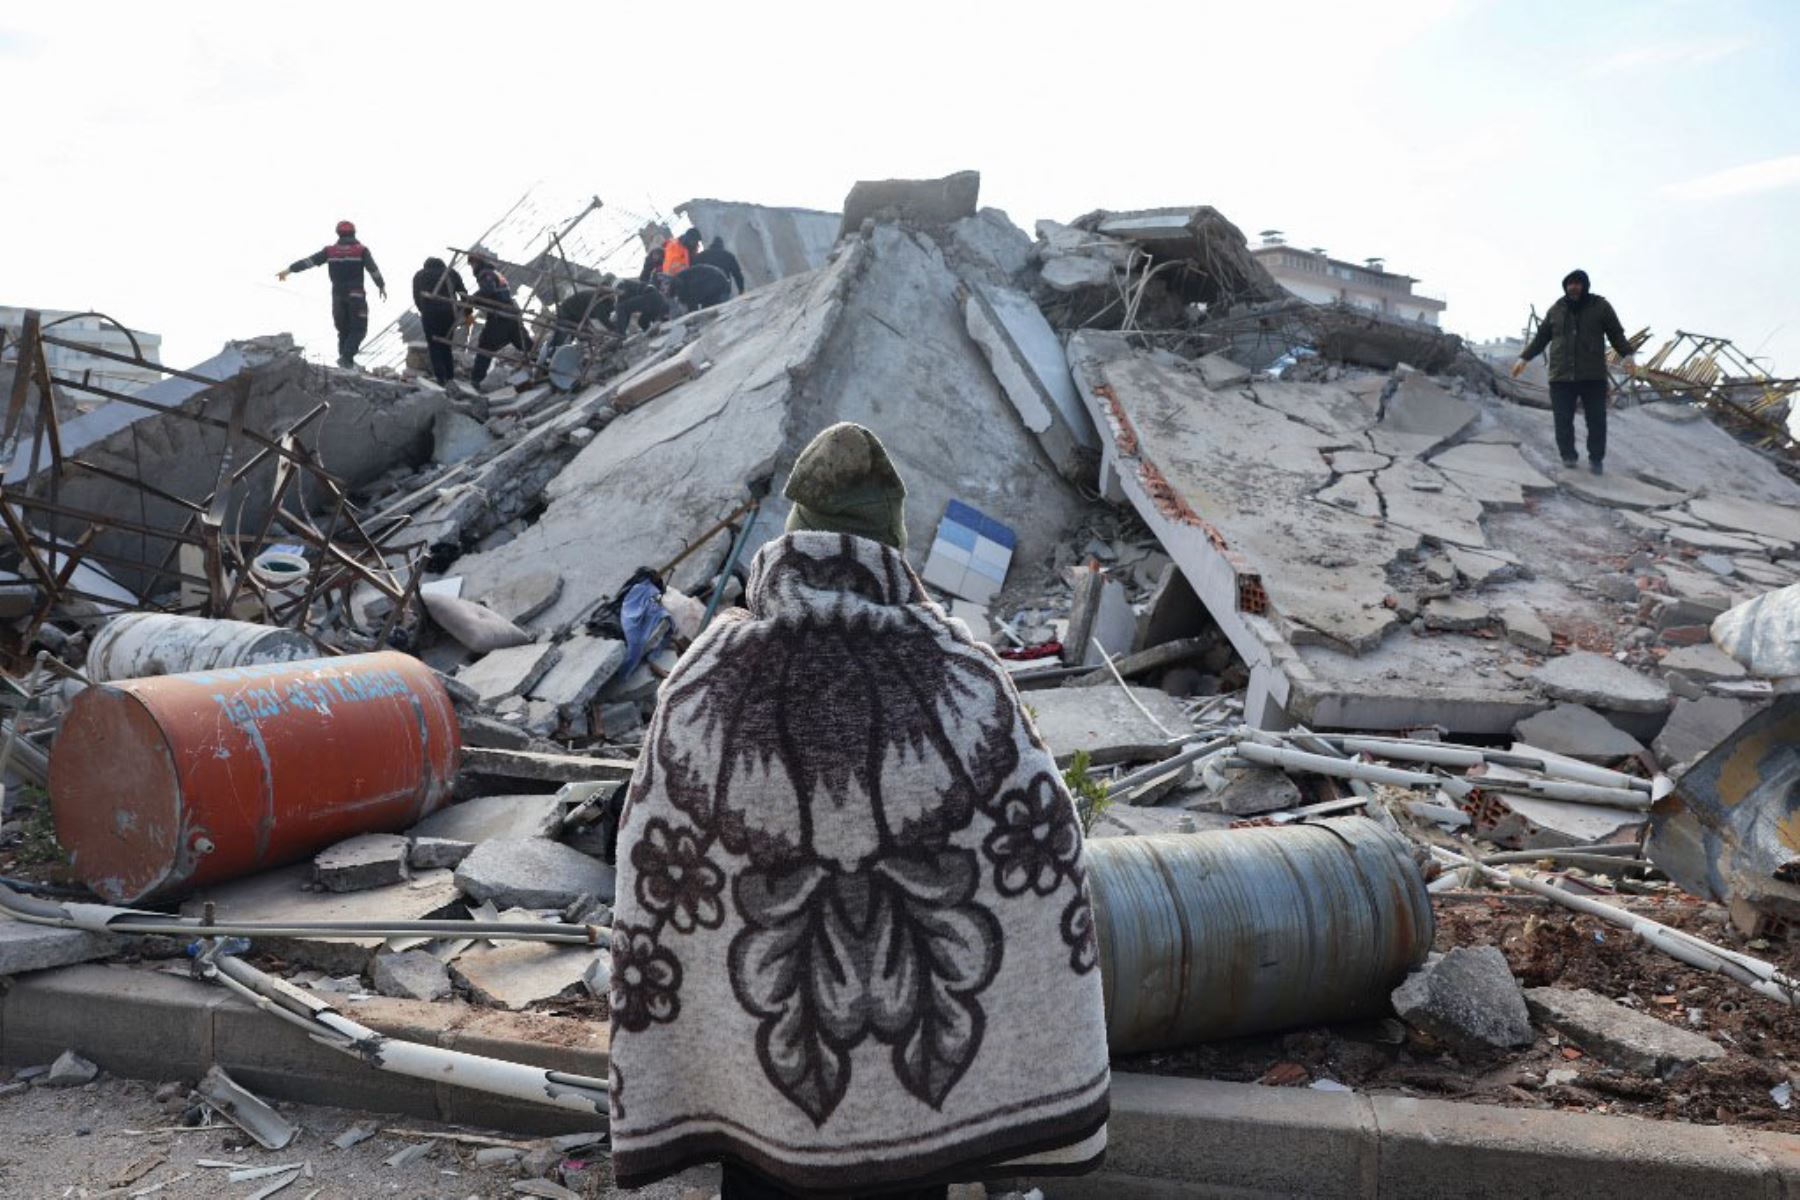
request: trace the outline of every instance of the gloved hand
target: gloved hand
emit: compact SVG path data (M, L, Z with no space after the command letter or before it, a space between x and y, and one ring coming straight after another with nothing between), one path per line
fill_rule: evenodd
M279 270L276 276L279 281L285 281L289 276L291 272L287 269Z
M378 295L384 303L387 299L387 294L384 286L378 286Z
M1521 359L1514 362L1510 370L1510 375L1514 378L1520 377L1527 365L1525 360Z

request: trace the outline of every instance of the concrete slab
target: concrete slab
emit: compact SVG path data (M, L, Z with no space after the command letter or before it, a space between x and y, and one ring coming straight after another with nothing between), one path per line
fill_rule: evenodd
M561 595L564 583L561 573L552 569L524 570L489 585L473 598L509 621L522 625L528 623L548 609Z
M380 953L376 955L370 968L372 987L383 996L422 1001L435 1001L450 996L452 989L450 979L443 962L423 949L396 953Z
M809 272L825 266L838 234L843 217L838 213L795 208L774 207L714 199L695 199L676 206L676 212L686 217L701 232L704 244L722 241L738 260L750 290L793 275Z
M1354 450L1342 450L1328 453L1326 457L1333 470L1342 474L1379 471L1385 469L1393 463L1389 456L1368 451Z
M1490 549L1487 553L1452 545L1445 547L1445 553L1460 576L1472 587L1478 588L1516 576L1520 569L1519 561L1508 552Z
M1554 481L1530 465L1514 445L1495 443L1470 443L1450 447L1430 459L1431 465L1439 469L1504 481L1528 490L1552 490L1557 486Z
M1709 642L1696 645L1679 647L1670 651L1659 663L1665 673L1678 673L1700 683L1745 679L1748 675L1744 666Z
M1554 645L1551 631L1536 612L1522 604L1514 603L1501 606L1495 611L1509 641L1526 649L1540 654L1549 653Z
M1579 651L1547 661L1532 673L1533 680L1551 697L1604 710L1637 713L1660 713L1668 710L1670 698L1667 686L1660 681L1649 678L1608 657L1584 651Z
M493 651L458 671L456 679L476 692L483 704L492 705L514 696L522 695L559 660L562 651L553 642L534 643Z
M1402 376L1397 387L1387 400L1378 428L1385 433L1414 435L1431 438L1436 445L1450 440L1476 420L1480 412L1475 406L1456 397L1428 376L1418 372L1410 372Z
M474 843L438 837L413 838L409 858L409 865L414 871L453 868L474 849Z
M553 794L481 795L452 805L432 814L411 829L408 835L416 840L438 839L474 844L496 839L555 838L567 806Z
M407 883L349 893L310 892L304 889L310 878L312 865L304 863L210 888L185 901L180 910L185 916L200 916L208 899L214 903L217 920L283 924L356 921L435 919L461 915L462 901L450 871L422 871ZM383 944L382 939L338 938L257 937L258 946L290 962L336 975L362 973Z
M1284 772L1266 768L1247 768L1224 771L1224 785L1209 793L1223 812L1232 816L1250 816L1297 807L1303 802L1303 796L1297 784Z
M1564 703L1522 721L1515 727L1514 734L1520 741L1584 762L1610 766L1623 758L1642 753L1645 747L1629 734L1609 722L1599 713L1583 705Z
M104 958L116 953L120 944L117 938L91 932L31 924L8 917L0 917L0 976L7 977Z
M583 895L592 895L610 903L614 893L614 869L563 844L542 839L495 839L481 843L455 870L455 884L466 897L477 902L491 900L501 908L562 909Z
M1447 482L1441 475L1420 463L1402 462L1374 476L1375 485L1382 498L1387 522L1446 543L1478 548L1488 544L1481 526L1482 502L1467 495L1447 491Z
M1488 609L1475 601L1460 597L1438 597L1427 602L1422 614L1428 628L1451 631L1468 631L1481 628L1489 624L1492 618Z
M1762 706L1747 701L1715 696L1706 696L1697 700L1677 699L1667 722L1653 743L1653 749L1659 762L1665 767L1691 763L1717 746L1753 716Z
M1315 500L1342 508L1373 520L1381 519L1382 513L1381 499L1370 476L1362 473L1343 475L1333 484L1315 494ZM1383 456L1367 455L1372 459L1387 461Z
M1541 987L1527 989L1524 996L1533 1016L1563 1034L1587 1052L1620 1069L1648 1077L1667 1077L1698 1063L1724 1059L1726 1051L1710 1039L1685 1028L1636 1011L1589 990Z
M1710 528L1672 526L1667 537L1675 545L1702 551L1718 551L1740 554L1761 552L1764 548L1752 538Z
M980 347L997 381L1019 416L1063 476L1073 482L1084 482L1092 475L1092 458L1099 448L1096 431L1077 394L1060 340L1031 299L1016 289L985 285L966 288L963 298L964 317L970 337Z
M574 995L582 991L582 978L600 956L610 956L608 951L583 947L517 942L493 946L479 945L459 956L450 966L450 973L476 1002L514 1011L522 1010L537 1002ZM509 920L518 920L521 914L502 915Z
M1030 267L1033 247L1032 239L1011 221L1005 211L991 207L983 207L972 216L956 221L951 226L950 235L959 269L976 263L998 282L1012 282Z
M1708 495L1689 501L1686 507L1689 512L1715 527L1764 535L1790 543L1800 543L1800 506L1767 503L1732 495Z
M928 225L947 224L975 214L979 192L980 173L967 169L938 179L915 180L895 179L875 181L857 181L846 196L839 237L858 231L865 220L896 221Z
M1362 444L1359 435L1373 426L1381 414L1377 397L1359 393L1341 384L1259 380L1250 386L1255 399L1263 405L1328 435L1355 440L1346 442L1354 447Z
M1666 507L1679 503L1685 498L1683 493L1640 480L1612 469L1603 475L1594 475L1584 467L1559 470L1556 480L1562 487L1589 501L1609 507L1642 510Z
M1158 689L1133 687L1130 694L1156 718L1147 718L1121 689L1115 688L1069 688L1030 692L1023 700L1033 712L1037 728L1059 763L1066 765L1078 751L1087 750L1095 766L1124 762L1158 760L1173 753L1167 742L1191 729L1179 703Z
M410 846L407 837L381 833L360 835L338 843L317 854L313 861L316 879L327 891L343 893L404 883L409 877L408 867Z
M1478 502L1487 510L1515 510L1525 506L1525 493L1523 488L1513 481L1443 468L1441 473L1452 487Z
M628 649L623 641L581 634L560 643L561 657L529 690L529 698L552 704L563 722L577 719L624 663Z
M1113 339L1078 333L1071 341L1072 358L1080 355L1076 381L1106 427L1113 454L1125 456L1125 487L1144 498L1133 503L1150 519L1165 548L1180 562L1183 555L1171 544L1189 537L1206 538L1217 566L1183 562L1184 570L1217 616L1219 609L1204 580L1219 576L1236 610L1236 593L1251 574L1271 613L1292 632L1361 650L1371 648L1398 620L1382 603L1389 589L1385 565L1417 547L1418 536L1318 501L1312 494L1331 482L1332 472L1320 454L1342 442L1266 407L1237 389L1213 393L1193 375L1135 353ZM1094 387L1110 388L1111 400L1096 402Z

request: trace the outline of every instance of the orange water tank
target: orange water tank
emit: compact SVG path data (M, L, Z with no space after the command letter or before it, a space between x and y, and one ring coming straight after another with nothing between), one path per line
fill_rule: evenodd
M114 681L91 686L78 694L51 750L50 785L56 832L80 879L109 902L127 904L170 897L193 888L293 862L348 836L402 830L448 801L460 754L459 727L449 696L432 669L408 655L386 652Z

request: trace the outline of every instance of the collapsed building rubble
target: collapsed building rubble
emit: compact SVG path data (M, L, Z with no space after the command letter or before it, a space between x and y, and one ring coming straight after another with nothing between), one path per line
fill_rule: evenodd
M1785 1009L1797 1001L1786 961L1738 947L1793 919L1786 804L1793 710L1767 675L1714 645L1715 619L1800 582L1800 486L1671 388L1617 413L1608 476L1558 468L1548 422L1442 331L1295 300L1270 279L1226 217L1205 205L1090 215L1025 234L980 198L975 174L860 184L837 215L697 199L676 210L733 246L752 285L742 297L630 336L594 335L571 377L515 361L484 391L312 366L283 338L242 343L132 402L116 396L64 422L55 401L78 386L25 363L11 391L1 512L11 527L3 765L30 792L9 791L9 822L54 811L64 873L106 903L61 906L0 890L0 975L110 956L150 935L196 942L201 974L346 1052L376 1036L344 1014L345 997L372 992L443 1005L604 1013L619 804L663 677L678 654L741 590L749 557L784 526L780 482L819 427L850 419L880 434L905 479L911 560L952 613L1000 654L1086 812L1110 1039L1122 1060L1215 1039L1401 1015L1396 1054L1499 1053L1567 1036L1658 1078L1716 1057L1694 1045L1637 1059L1599 1030L1609 1012L1563 988L1518 990L1502 951L1457 953L1464 905L1519 893L1628 930L1650 950ZM604 1082L402 1050L403 1064L596 1114ZM1739 928L1705 936L1630 912L1627 899L1681 894L1729 909ZM535 278L598 279L603 266L553 243L517 264ZM1764 739L1750 800L1735 748Z

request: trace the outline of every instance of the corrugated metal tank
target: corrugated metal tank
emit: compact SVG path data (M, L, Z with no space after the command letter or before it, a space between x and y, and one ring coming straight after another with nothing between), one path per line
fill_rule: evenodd
M1109 1043L1114 1053L1136 1053L1297 1026L1378 1016L1387 1012L1390 992L1428 955L1435 924L1422 875L1405 842L1364 817L1297 825L1203 833L1092 839L1086 846L1105 994Z
M448 802L460 755L459 726L447 690L429 667L405 654L381 653L97 683L78 694L51 750L50 789L57 834L81 880L111 903L132 904L289 863L351 835L403 829Z
M320 649L310 638L298 631L230 620L215 620L164 613L129 613L109 620L95 636L87 655L86 674L95 682L129 679L275 662L300 661L317 658Z

